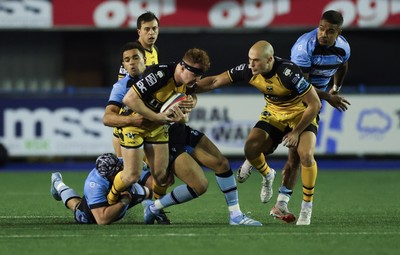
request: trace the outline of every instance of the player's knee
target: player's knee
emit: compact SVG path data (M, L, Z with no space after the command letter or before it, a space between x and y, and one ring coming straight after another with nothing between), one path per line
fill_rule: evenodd
M168 185L168 176L166 174L160 173L154 173L153 175L153 179L156 183L158 186L163 187Z
M244 151L245 157L249 159L253 159L257 157L262 153L265 148L264 149L262 148L263 144L263 142L258 140L252 139L251 140L247 140L245 144Z
M221 155L218 159L216 166L213 170L218 174L219 173L223 173L229 170L230 169L230 165L228 159L225 157Z
M299 154L300 160L302 165L307 166L311 166L314 161L314 157L312 152L310 151L303 151L299 152Z
M140 175L135 173L131 173L133 174L125 175L122 177L124 183L127 184L132 185L134 183L138 182L140 178Z
M202 180L198 181L194 187L192 187L195 191L198 196L202 195L203 194L207 191L208 187L208 183L207 179Z

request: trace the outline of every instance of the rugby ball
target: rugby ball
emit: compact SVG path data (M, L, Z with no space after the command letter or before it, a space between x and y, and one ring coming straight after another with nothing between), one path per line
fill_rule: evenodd
M160 110L161 113L164 112L173 107L173 106L186 99L186 94L182 93L175 93L177 94L173 94L162 106Z

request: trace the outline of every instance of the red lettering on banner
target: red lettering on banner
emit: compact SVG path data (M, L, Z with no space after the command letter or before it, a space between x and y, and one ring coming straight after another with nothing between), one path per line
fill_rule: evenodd
M288 27L317 27L321 14L328 9L334 9L342 12L345 21L344 26L366 28L400 26L400 0L322 0L318 1L302 0L212 0L193 1L179 0L137 0L133 1L127 0L116 1L96 0L87 1L75 0L52 0L54 27L63 26L117 27L136 27L136 20L138 16L147 10L154 12L159 18L162 27L188 27L243 28Z

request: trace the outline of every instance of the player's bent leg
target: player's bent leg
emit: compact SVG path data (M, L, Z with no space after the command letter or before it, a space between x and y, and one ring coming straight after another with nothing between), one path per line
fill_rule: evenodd
M261 223L252 219L245 215L241 212L239 204L237 187L235 179L228 160L222 154L216 146L210 141L208 137L204 135L201 139L199 143L195 147L192 156L196 161L215 172L217 183L220 189L223 193L230 213L230 225L242 225L257 226L262 225Z
M161 209L174 205L184 203L194 199L198 197L198 195L192 188L185 184L183 184L178 186L172 191L160 199L155 200L157 201L146 200L141 203L144 207L144 220L145 224L154 224L155 219L159 214Z
M153 178L157 185L161 187L168 185L168 179L167 170L169 162L169 152L168 143L163 143L159 144L145 144L145 152L150 165L151 170Z
M50 192L54 199L58 201L62 200L65 206L69 209L73 210L75 207L74 205L81 200L81 198L77 192L65 184L63 181L61 173L57 172L51 174L51 185ZM74 201L74 203L71 202Z
M120 195L120 193L128 189L133 183L137 182L140 178L143 166L143 161L144 153L142 148L122 148L122 152L124 164L124 169L115 176L111 189L107 196L108 204L112 205L118 202Z
M300 170L300 160L299 156L297 152L297 148L293 147L290 147L288 151L288 159L285 163L284 167L282 171L282 186L285 186L287 189L292 190L294 189Z
M244 150L246 158L250 162L252 166L256 168L258 172L262 174L263 178L261 191L260 196L261 202L265 203L269 201L272 197L273 193L272 185L275 178L276 173L273 169L269 167L267 163L264 155L264 151L273 151L273 141L269 137L268 133L266 133L263 129L255 127L251 130L249 135L246 141Z
M291 147L289 149L289 153L287 162L286 162L282 171L282 184L279 189L279 192L276 203L270 212L270 215L276 219L279 219L285 222L289 223L293 222L297 219L294 214L290 212L288 206L298 174L299 170L297 170L300 165L300 161L299 157L297 153L297 148Z
M228 160L212 142L206 135L204 135L197 144L194 149L192 154L191 154L194 159L202 165L208 168L218 174L223 173L230 169L230 165Z
M254 168L247 159L243 162L243 163L239 168L237 171L236 179L239 183L243 183L249 178L251 174L254 169Z
M186 152L179 155L175 160L172 165L172 169L176 176L195 191L198 196L202 195L207 191L208 187L208 181L201 166L193 159L193 157Z
M62 176L61 173L57 172L53 173L52 172L51 179L51 183L50 192L52 196L55 200L60 201L61 199L61 197L58 192L56 188L56 186L62 182L63 182Z

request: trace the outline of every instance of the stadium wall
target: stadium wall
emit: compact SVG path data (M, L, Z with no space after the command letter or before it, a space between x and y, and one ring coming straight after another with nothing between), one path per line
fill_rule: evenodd
M82 88L110 88L115 81L120 63L120 48L126 42L135 40L137 36L135 30L56 30L0 30L0 87L0 92L4 93L25 92L63 92L67 89ZM161 31L157 45L160 50L160 62L178 61L187 49L193 47L199 47L207 50L211 58L212 64L208 74L215 74L230 68L237 63L247 62L247 49L255 42L262 39L270 41L274 46L276 55L289 59L291 46L301 34L308 31L304 29L288 30L246 30L242 29L230 30L184 30L180 32L166 29ZM398 30L384 29L370 30L350 29L342 32L353 47L349 63L350 69L345 81L345 86L350 92L361 93L366 91L380 93L385 89L385 93L400 92L397 80L394 75L398 72L396 62L399 54L396 50L397 44Z

